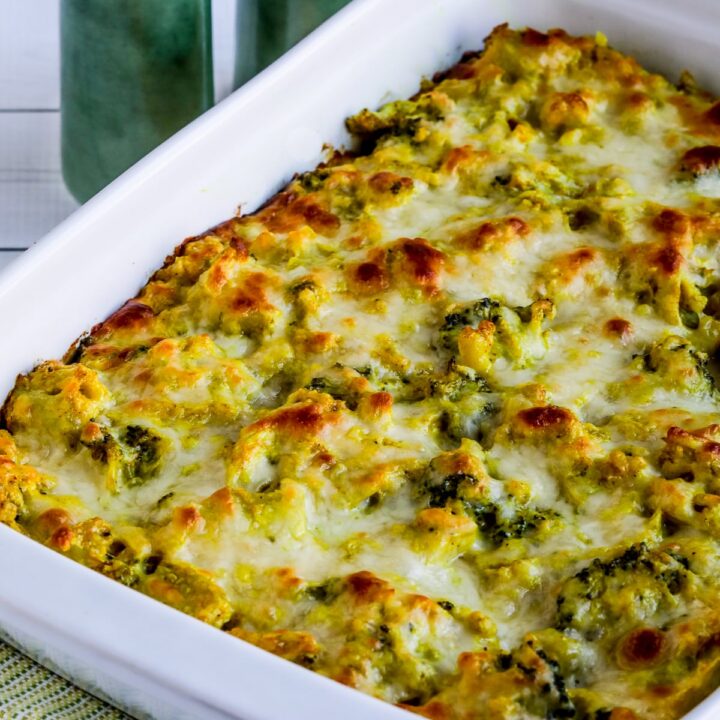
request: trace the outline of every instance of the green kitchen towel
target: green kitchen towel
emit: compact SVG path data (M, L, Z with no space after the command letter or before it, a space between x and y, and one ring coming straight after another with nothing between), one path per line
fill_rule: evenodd
M35 662L0 640L0 720L130 720L129 716L76 687L66 680Z

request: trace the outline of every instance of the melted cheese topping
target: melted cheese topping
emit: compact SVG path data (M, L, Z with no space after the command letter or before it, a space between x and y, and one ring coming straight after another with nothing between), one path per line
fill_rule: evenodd
M685 78L679 89L596 39L499 27L479 52L427 83L414 99L359 113L347 122L363 152L335 155L316 171L299 176L263 208L183 243L136 297L77 343L62 362L46 362L21 379L4 405L0 435L0 520L91 568L290 660L433 719L676 719L714 688L720 667L720 614L717 609L720 526L720 436L716 357L720 337L719 210L720 106Z

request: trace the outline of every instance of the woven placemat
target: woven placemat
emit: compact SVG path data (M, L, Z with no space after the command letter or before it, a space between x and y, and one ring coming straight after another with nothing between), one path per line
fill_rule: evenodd
M0 720L131 720L127 715L78 688L63 678L33 661L4 642L0 641Z

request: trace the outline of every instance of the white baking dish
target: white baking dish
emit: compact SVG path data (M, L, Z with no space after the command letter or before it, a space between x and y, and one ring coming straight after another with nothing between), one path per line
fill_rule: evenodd
M720 90L716 59L720 53L720 3L706 0L633 0L370 0L357 0L267 71L162 146L83 207L22 258L0 274L0 397L10 390L17 372L27 371L41 358L58 357L81 332L107 315L138 288L180 240L232 215L239 203L250 210L279 188L294 172L317 163L323 142L344 143L343 118L355 110L414 92L420 78L452 63L464 49L478 48L487 32L499 22L588 33L602 30L618 48L636 54L646 65L674 76L689 67L708 88ZM107 696L140 717L263 720L401 718L410 715L288 663L136 593L0 526L0 626L14 642L59 668L77 682ZM714 695L689 715L694 720L720 717L720 696Z

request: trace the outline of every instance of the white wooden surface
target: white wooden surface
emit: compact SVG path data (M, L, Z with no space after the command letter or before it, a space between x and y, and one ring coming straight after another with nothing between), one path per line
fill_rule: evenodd
M62 180L60 158L60 105L59 0L1 0L2 16L0 23L0 269L12 261L22 250L40 239L78 206L66 189ZM214 45L216 98L222 98L231 91L234 55L235 17L235 0L213 0L213 39Z

